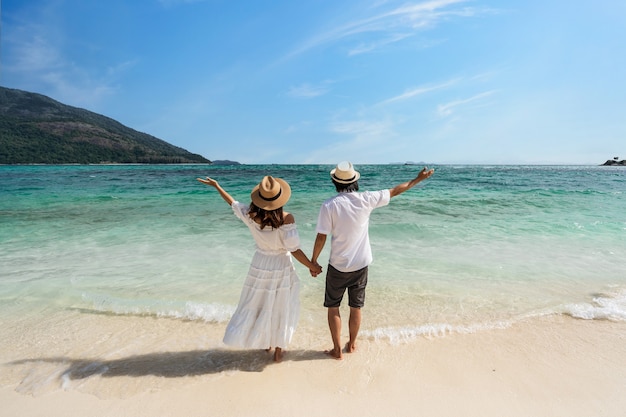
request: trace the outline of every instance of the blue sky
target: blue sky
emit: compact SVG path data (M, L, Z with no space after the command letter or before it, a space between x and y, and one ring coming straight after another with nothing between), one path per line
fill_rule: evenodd
M434 164L597 164L615 156L626 159L626 1L519 0L347 1L119 0L3 0L2 8L0 85L40 93L67 104L97 112L210 159L230 159L245 163L334 163L346 159L358 164L413 161Z

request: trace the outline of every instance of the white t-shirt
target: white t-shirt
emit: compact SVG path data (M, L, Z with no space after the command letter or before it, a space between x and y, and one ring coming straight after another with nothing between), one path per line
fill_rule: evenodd
M376 208L388 205L390 200L390 193L388 189L379 191L353 192L343 192L325 201L321 207L316 228L317 233L331 235L331 249L329 262L333 267L342 272L353 272L368 266L373 260L368 231L370 214Z

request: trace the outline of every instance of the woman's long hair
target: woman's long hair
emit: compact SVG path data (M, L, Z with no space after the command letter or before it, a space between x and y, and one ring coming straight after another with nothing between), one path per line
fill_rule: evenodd
M282 207L272 210L265 210L260 208L253 203L251 203L249 207L249 216L256 222L260 225L261 229L263 229L267 226L271 226L273 229L277 229L284 224L283 211Z

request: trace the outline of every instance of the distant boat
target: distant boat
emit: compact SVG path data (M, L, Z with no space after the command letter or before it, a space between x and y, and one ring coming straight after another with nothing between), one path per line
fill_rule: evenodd
M402 165L409 166L416 165L420 165L424 166L427 165L426 163L422 162L416 162L418 163L411 161L407 161L405 162L392 162L388 164L393 165Z

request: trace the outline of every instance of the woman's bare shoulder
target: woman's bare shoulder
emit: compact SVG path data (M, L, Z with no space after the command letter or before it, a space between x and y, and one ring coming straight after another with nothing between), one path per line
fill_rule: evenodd
M293 215L290 213L284 213L284 223L282 224L291 224L295 223L295 219Z

